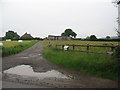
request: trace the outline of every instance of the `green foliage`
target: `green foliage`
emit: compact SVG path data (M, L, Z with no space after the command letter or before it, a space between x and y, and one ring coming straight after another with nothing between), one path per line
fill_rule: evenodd
M87 35L86 40L90 40L90 37L88 36Z
M8 39L16 40L19 39L20 36L15 32L13 31L9 31L7 32L6 33L5 38Z
M67 29L60 35L63 36L69 36L70 37L71 36L75 38L77 35L76 33L71 30L73 29Z

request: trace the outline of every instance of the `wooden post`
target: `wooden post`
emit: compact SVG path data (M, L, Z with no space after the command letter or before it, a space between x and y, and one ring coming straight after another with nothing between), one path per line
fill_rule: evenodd
M69 51L69 48L70 46L69 45L69 43L68 46L69 46L68 48L67 51Z
M112 45L111 50L112 51L114 51L114 47Z
M56 44L56 48L57 50L57 46Z
M73 50L74 52L74 47L75 47L73 43Z
M62 45L62 50L64 50L64 45Z
M51 44L50 41L48 45L50 48Z
M89 51L89 44L87 44L87 54Z

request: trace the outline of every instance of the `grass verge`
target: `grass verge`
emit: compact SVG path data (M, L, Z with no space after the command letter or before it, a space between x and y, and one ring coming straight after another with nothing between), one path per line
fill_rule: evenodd
M61 51L57 50L54 48L52 48L45 46L43 52L43 54L44 58L45 58L51 62L65 67L68 68L82 72L84 72L84 73L100 77L109 79L113 80L118 81L120 76L118 76L119 67L119 63L115 59L110 56L101 54L90 54L78 52L65 51Z
M2 57L8 56L11 55L16 54L30 47L39 41L31 41L28 43L23 43L10 47L2 47Z

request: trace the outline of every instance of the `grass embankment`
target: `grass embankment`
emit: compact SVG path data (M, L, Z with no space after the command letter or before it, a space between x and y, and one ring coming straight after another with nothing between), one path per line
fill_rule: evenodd
M18 41L3 41L2 44L3 42L2 53L3 58L4 56L8 56L11 55L16 54L30 47L39 41L34 41L36 40L32 41L23 41L22 43L18 43Z
M68 68L82 72L93 75L101 77L106 78L113 80L118 80L118 65L117 61L110 56L103 54L94 54L78 52L66 51L60 51L55 49L54 46L56 43L60 43L61 42L62 45L65 41L62 42L62 41L51 41L51 45L52 43L53 47L48 47L48 41L45 41L45 45L43 55L48 61L49 59L49 61L54 63L65 67ZM79 41L66 41L66 43L74 42L72 43L77 44L79 43ZM94 42L95 45L95 43L98 44L102 42ZM85 43L84 41L83 43L85 44ZM81 42L82 44L82 40ZM86 44L87 42L88 43L87 41Z

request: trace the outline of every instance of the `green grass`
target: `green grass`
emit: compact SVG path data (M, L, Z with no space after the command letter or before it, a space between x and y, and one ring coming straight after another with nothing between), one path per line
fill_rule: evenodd
M11 41L11 42L3 42L3 45L5 45L5 46L2 47L2 55L4 58L5 56L9 56L10 55L16 54L30 47L35 44L36 42L38 42L38 41L24 41L24 43L17 43L16 41ZM9 44L6 44L6 43L9 43ZM6 44L6 45L5 44ZM13 45L12 45L13 44ZM9 46L10 45L10 46Z
M86 73L92 75L113 80L118 80L118 72L119 64L115 59L110 56L103 54L94 54L78 52L67 51L63 51L57 50L53 47L47 47L48 44L45 40L45 45L43 53L44 58L45 58L51 62L52 62L59 65L63 66L67 68L75 70ZM55 41L51 41L54 42L55 44Z

